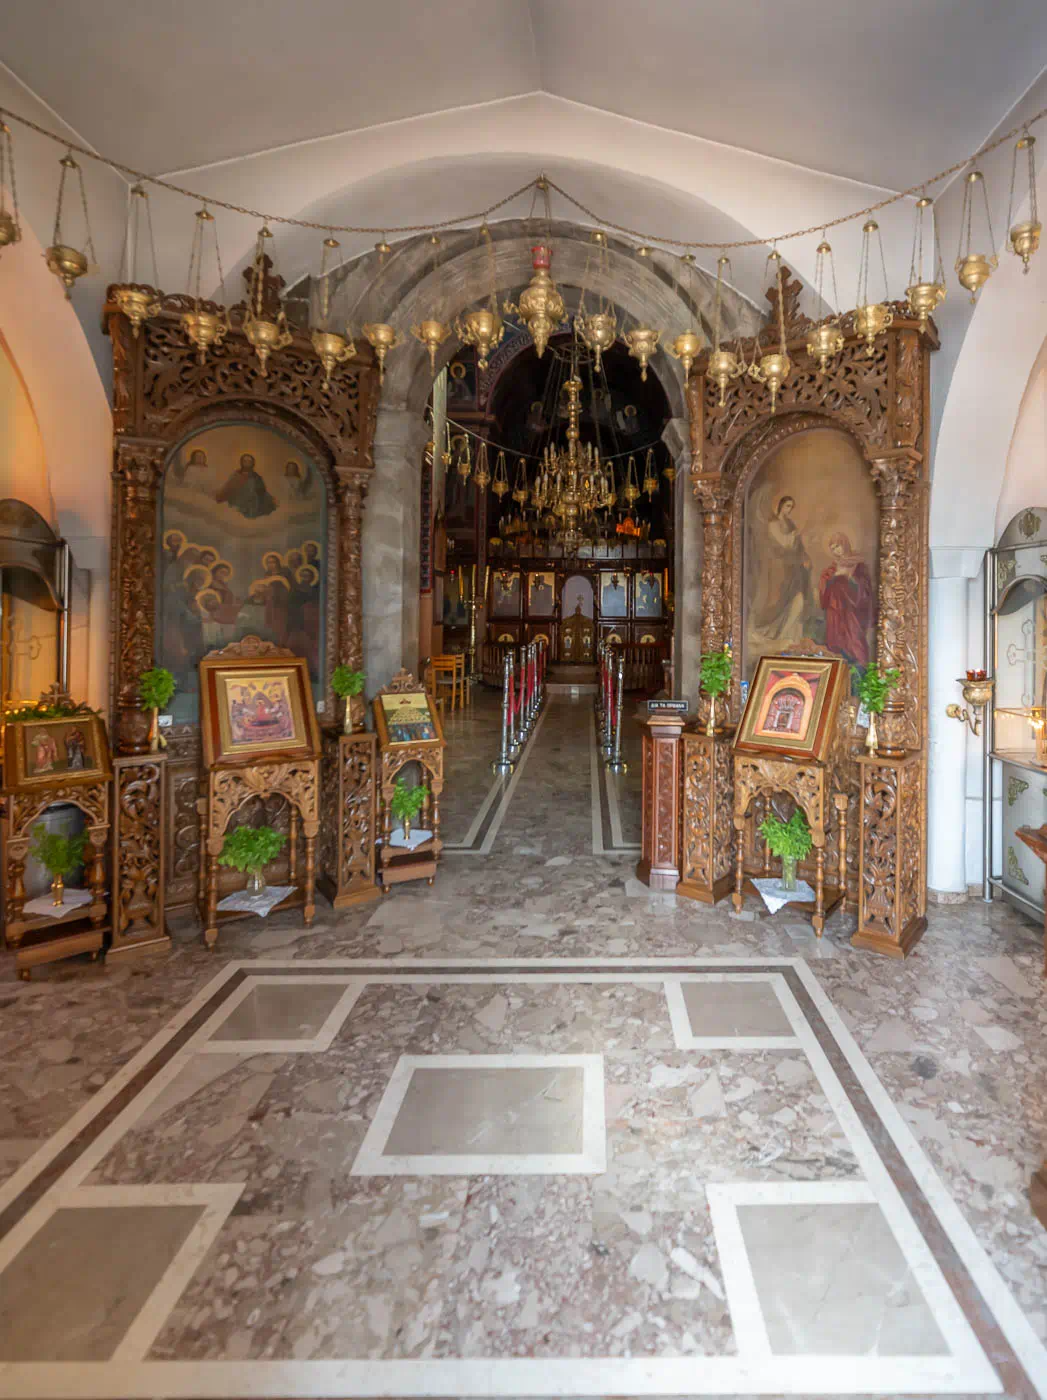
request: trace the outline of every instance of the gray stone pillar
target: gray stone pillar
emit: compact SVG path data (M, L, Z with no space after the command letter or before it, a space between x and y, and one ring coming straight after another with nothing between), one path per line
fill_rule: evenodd
M697 706L700 665L702 534L699 508L690 483L690 441L688 420L681 416L669 420L661 436L674 460L677 475L674 484L674 576L675 598L674 634L675 656L675 698L685 699Z

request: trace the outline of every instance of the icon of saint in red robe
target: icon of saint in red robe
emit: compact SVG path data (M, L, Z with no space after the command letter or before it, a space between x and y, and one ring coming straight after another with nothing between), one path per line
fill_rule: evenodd
M833 561L821 574L819 594L820 605L825 612L825 634L827 646L855 665L866 666L870 659L869 631L872 625L874 609L872 580L862 558L854 553L848 535L839 531L829 540L829 551Z

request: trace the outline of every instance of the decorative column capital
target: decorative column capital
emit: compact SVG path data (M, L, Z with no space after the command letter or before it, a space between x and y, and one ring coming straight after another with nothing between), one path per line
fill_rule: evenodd
M344 501L349 505L362 504L373 475L373 468L357 466L342 462L336 463L333 469L338 486L339 499Z
M695 493L702 511L704 523L711 524L729 511L733 499L734 489L733 483L718 475L700 476L694 480Z
M895 452L872 459L870 471L874 482L884 502L900 500L921 477L922 457L912 449L902 449Z
M113 479L124 488L135 488L153 491L158 485L164 469L164 464L169 448L167 443L162 440L147 438L120 437L116 439Z

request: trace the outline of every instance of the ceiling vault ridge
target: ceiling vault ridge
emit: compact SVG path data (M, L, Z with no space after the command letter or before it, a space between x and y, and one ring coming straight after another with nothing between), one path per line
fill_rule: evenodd
M56 121L65 131L69 132L75 141L101 157L98 147L56 110L53 105L41 96L14 70L2 59L0 59L0 69L36 103ZM106 167L129 186L131 182L119 171L114 170L110 165Z

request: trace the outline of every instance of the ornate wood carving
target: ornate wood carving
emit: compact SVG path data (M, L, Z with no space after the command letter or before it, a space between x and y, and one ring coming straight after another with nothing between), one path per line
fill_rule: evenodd
M682 797L680 882L676 894L708 903L715 903L729 892L734 883L735 837L733 822L733 732L711 736L701 732L684 732L681 739Z
M922 839L924 805L921 756L914 754L902 759L860 757L862 842L861 853L859 923L852 944L903 958L920 939L926 926L924 857Z
M336 909L378 898L381 892L376 883L377 737L374 733L358 732L350 735L330 733L325 734L321 772L321 802L322 818L319 842L320 886Z
M166 755L155 754L139 757L115 758L111 859L113 919L112 939L108 957L117 959L143 950L164 951L171 945L165 926L163 825L165 799Z
M657 713L648 717L643 727L642 744L642 780L643 800L642 855L636 869L636 877L655 890L674 892L679 882L679 837L680 741L684 720L683 716Z
M330 528L332 570L327 616L329 668L344 658L358 667L362 658L360 540L363 499L373 462L371 452L378 401L378 374L367 347L335 375L329 392L323 385L323 371L306 335L297 332L291 345L271 357L265 379L241 329L243 309L231 311L233 330L200 364L179 317L190 304L183 295L162 296L160 314L144 324L137 339L110 296L103 313L114 353L114 429L111 695L117 752L128 756L146 750L147 719L137 707L138 676L154 662L158 495L166 461L176 444L196 429L233 417L272 427L302 445L324 469L332 510ZM162 806L164 873L172 906L192 900L200 854L195 804L199 794L199 733L194 724L170 736L168 790Z

